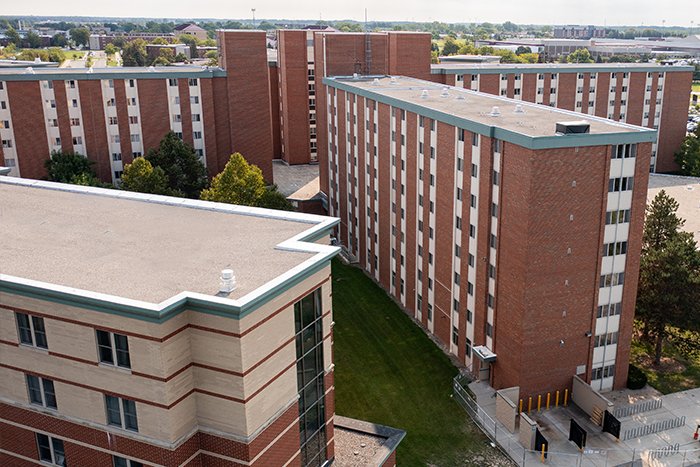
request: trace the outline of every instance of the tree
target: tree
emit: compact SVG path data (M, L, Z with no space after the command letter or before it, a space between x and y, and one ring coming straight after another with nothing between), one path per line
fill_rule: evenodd
M189 59L187 57L184 53L180 52L173 58L173 62L179 63L183 63L188 62Z
M180 192L188 198L198 198L202 189L206 187L207 181L206 170L193 148L185 143L171 131L165 135L158 147L149 150L146 157L153 167L161 167L168 179L168 187L175 192Z
M125 166L121 179L121 188L127 191L133 191L143 193L170 195L177 195L180 193L174 193L168 186L168 178L162 168L158 167L154 168L148 160L142 157L136 157L132 163Z
M700 253L691 233L679 230L685 221L677 216L678 203L662 190L657 195L648 207L644 228L636 313L644 326L644 334L654 340L654 360L656 364L660 363L664 341L668 335L668 327L672 326L691 330L700 330L700 320L697 315L700 310Z
M172 49L168 48L161 48L157 56L152 63L153 66L166 66L171 64L174 60L174 53Z
M209 66L217 66L218 64L218 52L213 50L210 50L205 53L204 57L208 59L209 60L207 64Z
M526 46L520 46L516 49L515 54L518 55L526 54L530 54L532 53L532 49L530 47Z
M61 49L57 47L52 47L48 49L47 48L48 60L48 61L62 63L66 58L65 52Z
M505 21L502 26L504 31L511 32L517 32L521 29L520 28L519 26L509 21Z
M265 208L290 211L294 209L292 205L283 194L279 192L276 185L266 187L260 167L248 163L240 153L232 154L223 171L213 178L210 188L202 191L201 198L203 200L250 206L263 207Z
M86 46L89 44L89 40L90 32L87 28L83 27L74 28L69 31L70 36L73 41L77 45L81 45Z
M262 172L259 167L249 164L240 153L234 153L230 157L222 172L216 175L212 180L210 188L203 190L200 196L202 200L212 201L251 206L256 206L259 200L263 195L266 188Z
M6 31L5 34L6 39L7 37L8 43L14 44L17 48L21 47L21 38L19 34L13 27L9 27Z
M142 39L136 39L129 42L124 45L122 51L122 56L123 66L129 67L138 66L146 66L147 61L148 59L146 51L146 42Z
M30 48L37 48L41 47L42 43L41 39L39 35L33 31L31 31L27 33L26 38L25 38L27 43Z
M105 45L105 53L108 55L112 55L116 54L119 50L119 48L113 44L111 43L109 43Z
M65 47L67 44L67 39L65 35L61 33L56 33L58 34L53 35L51 39L51 44L52 46L61 47Z
M582 49L578 49L570 54L566 58L566 62L571 63L593 63L594 61L588 49L584 48Z
M681 173L684 175L700 177L700 124L693 134L686 136L679 151L675 155L675 162L679 165Z
M96 179L96 175L92 167L94 163L82 155L71 151L64 152L62 151L52 151L49 159L45 161L45 167L48 173L48 179L55 182L77 184L77 180Z
M444 43L442 51L442 55L445 56L454 55L458 53L460 48L459 46L455 40L451 38L447 38Z

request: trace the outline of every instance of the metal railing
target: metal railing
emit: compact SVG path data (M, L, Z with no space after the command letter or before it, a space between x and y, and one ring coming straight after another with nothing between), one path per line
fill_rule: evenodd
M572 444L572 452L562 452L549 450L544 461L541 452L525 449L518 440L517 435L512 433L501 423L489 415L476 401L467 386L470 381L463 375L459 375L453 379L453 397L485 435L506 455L519 467L533 467L544 464L560 467L578 467L609 466L632 463L628 465L652 465L656 467L689 467L700 463L700 449L681 450L679 444L670 445L659 449L622 449L586 448L580 451ZM675 420L668 420L664 422L679 424L685 421L685 416Z

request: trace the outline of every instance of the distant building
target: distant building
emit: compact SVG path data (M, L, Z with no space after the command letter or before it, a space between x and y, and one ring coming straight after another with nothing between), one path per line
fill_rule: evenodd
M199 26L193 23L187 23L178 25L174 29L174 34L179 35L185 34L193 36L199 40L203 41L208 38L207 31Z
M606 31L604 28L600 28L593 26L556 26L553 31L554 38L580 39L602 38L606 36Z
M157 58L160 54L162 50L167 49L172 50L173 57L179 54L183 54L186 58L190 59L192 58L191 49L189 45L180 43L180 44L146 44L146 50L149 60L153 60Z
M98 34L90 34L88 46L90 50L103 50L107 44L113 43L117 38L128 42L138 39L142 39L148 42L160 38L170 41L175 39L175 35L171 33L130 32L129 33L120 33Z
M501 58L500 56L482 55L452 55L448 56L443 56L439 57L440 64L441 63L500 63Z

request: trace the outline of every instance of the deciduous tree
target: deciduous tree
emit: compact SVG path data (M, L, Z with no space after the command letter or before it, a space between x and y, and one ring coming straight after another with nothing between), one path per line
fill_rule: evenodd
M168 187L175 192L180 192L189 198L198 198L202 189L206 188L207 182L206 170L193 148L185 143L173 132L168 132L157 147L149 150L146 157L153 167L161 167L168 179Z
M146 51L146 42L142 39L135 39L135 40L125 43L122 49L122 56L123 66L146 66L147 61L148 59Z
M128 191L132 191L144 193L168 195L173 195L177 196L180 193L174 193L168 186L168 179L162 168L158 167L154 168L148 160L142 157L136 157L132 163L125 166L121 179L121 188Z
M700 177L700 126L699 124L694 133L687 136L681 146L680 150L675 155L675 162L679 165L681 173L684 175Z

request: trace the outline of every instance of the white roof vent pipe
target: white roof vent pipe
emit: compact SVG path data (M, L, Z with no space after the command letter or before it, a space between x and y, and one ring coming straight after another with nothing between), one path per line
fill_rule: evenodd
M501 115L500 110L498 106L493 106L491 111L489 115L493 117L497 117Z
M25 74L35 74L33 68L31 67L27 67L25 70Z
M93 73L94 71L92 65L91 68L90 66L86 72L87 73Z
M398 82L397 78L394 76L393 75L390 79L390 84L397 84Z
M423 99L427 99L429 97L429 93L427 89L425 89L421 91L421 96L419 96Z
M353 73L353 80L358 80L359 78L359 74L357 73Z
M449 95L449 88L447 87L442 88L441 97L448 97Z
M374 78L373 81L373 85L378 86L380 83L378 78Z
M514 113L516 113L520 114L525 113L525 112L524 108L522 104L516 104L514 111Z
M219 292L225 294L232 292L237 286L236 282L236 278L232 269L224 269L221 271Z
M155 72L156 70L157 69L153 66L149 66L148 69L149 72Z

